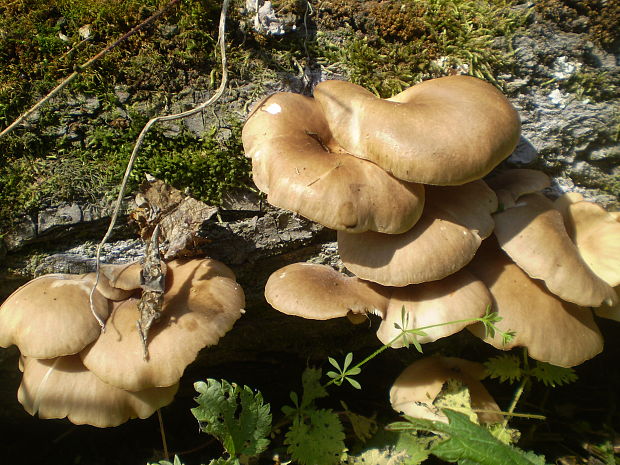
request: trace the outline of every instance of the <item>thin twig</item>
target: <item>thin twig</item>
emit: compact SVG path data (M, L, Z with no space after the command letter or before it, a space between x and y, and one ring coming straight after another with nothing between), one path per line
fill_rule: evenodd
M157 409L157 413L160 431L163 447L164 458L165 460L169 460L169 455L164 426L163 419L161 412L161 409Z
M32 107L20 116L12 123L0 133L0 137L6 135L19 125L32 114L60 92L78 77L80 73L91 66L95 62L110 52L114 48L127 39L160 17L181 0L171 0L167 5L141 23L136 26L83 64L76 67L76 70L51 91L45 97L40 100Z
M99 319L94 310L93 296L99 280L100 274L100 260L101 250L109 238L115 225L121 207L124 194L129 178L131 172L141 146L149 129L156 123L162 121L171 121L191 116L200 112L220 98L223 94L227 85L228 77L227 62L225 50L225 23L228 7L230 0L223 0L219 24L219 34L218 43L220 48L222 72L221 84L212 97L195 108L181 113L164 116L155 117L148 121L139 135L127 165L110 223L105 235L97 248L96 255L96 271L95 282L90 294L90 299L91 311L95 316L104 330L105 324Z

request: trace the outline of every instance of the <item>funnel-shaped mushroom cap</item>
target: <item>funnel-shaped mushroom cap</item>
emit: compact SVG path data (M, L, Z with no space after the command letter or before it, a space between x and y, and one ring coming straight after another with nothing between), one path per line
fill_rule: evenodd
M336 141L351 154L372 161L398 178L407 181L438 185L460 185L483 177L512 152L519 139L520 125L518 114L506 98L490 84L476 78L463 76L451 76L422 82L387 100L380 99L360 86L342 81L324 81L315 88L314 95L323 108L327 121Z
M594 321L590 310L559 299L548 291L541 282L531 279L500 250L494 240L487 239L467 269L486 284L493 298L493 308L502 319L495 325L502 331L514 331L516 334L513 340L504 345L499 332L493 336L486 334L482 325L478 324L467 327L477 336L498 349L507 350L519 346L527 347L529 355L534 359L564 367L576 366L600 353L603 347L603 339Z
M526 194L540 192L551 185L550 178L544 173L538 170L524 169L508 169L485 180L490 188L494 190L498 197L499 202L504 209L513 207L519 198Z
M100 325L91 312L89 300L89 296L93 281L85 275L52 274L39 277L27 283L15 291L0 307L0 346L5 347L15 344L23 355L36 358L50 358L77 353L97 338L101 331ZM112 304L96 290L93 296L94 307L99 317L103 320L107 318Z
M148 346L149 360L143 360L143 349L136 325L139 316L138 299L129 299L116 306L108 321L106 330L96 342L80 353L86 367L107 383L125 390L137 391L153 387L170 386L178 381L187 365L195 359L200 349L206 346L215 345L241 315L244 304L244 296L241 287L235 282L229 269L215 260L172 261L168 264L167 289L164 295L161 318L150 328Z
M293 211L333 229L360 232L371 230L394 234L407 231L418 219L423 209L424 197L424 186L399 181L374 164L346 153L334 142L320 108L314 99L291 93L279 93L269 97L256 106L243 129L243 142L246 154L252 158L254 180L259 189L268 194L267 200L273 205Z
M283 313L309 319L323 320L347 316L349 313L358 314L374 313L377 309L382 313L387 306L387 298L379 292L380 286L341 274L328 266L308 263L296 263L287 266L273 273L268 280L265 289L265 297L271 306Z
M576 246L581 256L595 274L611 286L618 286L620 282L620 223L602 207L595 203L586 201L568 202L560 198L559 202L563 209L564 220L568 234Z
M405 369L397 379L390 391L390 399L393 409L411 417L447 422L447 419L433 403L441 391L444 384L449 380L454 379L459 381L468 387L471 399L471 405L474 410L500 411L499 407L479 380L485 377L485 370L483 365L458 358L433 356L418 360ZM483 412L477 414L481 423L489 423L500 422L504 418L499 414Z
M496 225L495 234L502 248L530 277L543 280L550 291L564 300L583 306L599 306L604 302L611 304L618 300L612 288L595 274L584 261L567 233L560 213L554 209L552 202L538 194L529 194L520 198L515 206L494 215Z
M389 286L402 286L441 279L459 270L471 260L483 239L493 231L493 222L491 214L497 207L496 195L480 180L465 185L452 187L433 187L428 189L425 210L419 222L408 232L398 235L389 235L373 232L358 234L350 234L342 231L338 232L339 253L346 267L357 276L363 279Z
M476 318L483 316L487 308L491 303L491 297L485 285L466 270L462 270L441 280L393 289L387 309L382 315L383 320L377 332L377 336L382 343L387 344L399 335L401 331L395 327L395 323L405 329L411 329L440 324L453 321ZM424 330L426 336L416 336L417 341L422 344L432 342L460 331L472 322L465 322L439 326ZM392 348L405 347L405 342L402 338L391 344ZM406 325L403 325L403 310L404 308Z
M91 372L86 369L77 355L41 360L27 357L23 360L24 366L23 379L18 392L18 399L28 413L32 415L38 414L40 418L68 418L73 424L87 424L99 427L109 427L121 424L132 418L147 418L158 409L172 402L179 384L168 387L148 389L137 392L128 392L104 383Z

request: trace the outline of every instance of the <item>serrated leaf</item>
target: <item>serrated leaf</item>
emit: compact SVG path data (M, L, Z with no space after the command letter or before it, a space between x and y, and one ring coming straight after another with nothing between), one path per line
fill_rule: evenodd
M360 455L350 457L347 464L384 465L418 465L426 460L430 454L428 446L431 440L429 437L419 437L414 433L409 433L381 430L369 441L374 444Z
M452 379L444 383L440 392L432 403L439 410L446 408L465 414L469 420L475 423L478 423L478 416L473 410L471 404L471 398L468 388L462 382Z
M360 441L365 442L370 439L377 429L377 424L373 416L372 418L361 415L351 412L346 404L342 401L340 402L344 409L344 414L350 422L355 435Z
M441 459L451 462L457 462L461 465L495 465L499 464L506 465L539 465L544 464L544 460L531 453L526 453L517 448L504 444L491 435L485 428L472 422L464 414L444 408L443 412L449 420L448 424L440 422L407 417L408 421L390 425L389 427L404 430L412 429L440 433L446 436L445 440L435 445L431 452Z
M512 383L521 379L524 375L523 371L521 367L521 362L519 357L514 355L504 354L506 355L500 355L489 359L484 364L488 374L492 378L499 378L500 382L508 381Z
M405 451L396 451L391 448L386 448L382 449L369 449L357 456L350 456L346 462L346 465L416 465L421 462L414 463L406 462L408 456Z
M240 465L240 464L239 460L235 457L230 457L228 458L221 458L215 459L210 461L208 465Z
M536 362L536 366L529 373L539 381L542 382L547 386L555 387L574 382L578 378L575 372L572 368L565 368L542 362Z
M325 397L327 396L327 392L321 384L320 380L322 375L321 369L315 368L307 367L302 374L302 383L303 391L301 405L302 410L310 406L316 399Z
M512 428L508 427L501 423L495 423L497 424L487 425L487 428L492 435L500 441L505 444L515 444L520 438L521 434L519 430Z
M305 418L299 416L294 418L292 426L285 436L284 444L289 446L287 450L293 459L303 465L337 465L345 448L344 440L345 436L342 425L338 417L332 410L310 410Z
M195 400L200 406L190 409L199 422L202 431L217 438L231 456L246 455L257 455L265 449L269 443L267 437L271 430L271 417L269 404L264 404L260 391L255 393L247 386L241 387L223 380L219 382L213 379L207 379L206 382L196 382L194 386L199 395Z
M183 465L180 459L177 455L175 455L173 463L167 460L162 460L158 462L149 463L146 465Z

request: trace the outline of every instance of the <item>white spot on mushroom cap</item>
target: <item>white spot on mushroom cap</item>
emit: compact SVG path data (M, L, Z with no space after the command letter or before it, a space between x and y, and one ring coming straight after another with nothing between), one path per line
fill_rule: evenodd
M273 103L264 110L273 115L280 113L282 110L282 109L280 105L276 103Z

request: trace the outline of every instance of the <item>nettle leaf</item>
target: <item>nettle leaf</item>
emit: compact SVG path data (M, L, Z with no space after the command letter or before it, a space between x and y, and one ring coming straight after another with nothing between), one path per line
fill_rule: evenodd
M478 416L473 410L471 404L471 399L469 389L461 382L454 379L450 379L444 383L440 392L433 403L434 406L441 410L445 408L457 411L466 415L471 422L478 423Z
M416 465L422 462L415 462L407 461L409 455L404 451L396 451L391 448L386 448L382 449L370 449L357 456L350 456L346 462L346 465Z
M302 465L335 465L340 463L342 454L345 449L343 427L337 415L331 410L310 410L307 416L303 417L299 416L294 418L291 428L285 435L284 444L288 445L288 452L294 460Z
M492 378L499 378L500 382L508 381L512 383L521 379L524 375L523 371L521 367L521 362L519 356L504 354L506 355L500 355L489 359L484 364L488 374Z
M310 406L316 399L325 397L328 395L326 390L321 384L320 380L322 376L322 372L321 369L308 367L304 371L302 375L302 382L303 392L302 396L301 409L304 409Z
M492 435L500 441L505 444L515 444L520 438L521 434L519 430L512 428L507 426L502 423L494 423L496 424L487 425L487 428Z
M345 402L340 402L344 409L344 414L348 420L350 422L355 435L360 441L365 442L373 436L377 430L377 423L374 416L371 418L351 412Z
M544 465L544 457L539 457L531 453L527 453L515 447L507 445L498 440L485 428L469 421L466 415L449 409L444 409L443 412L449 420L448 424L440 422L407 417L408 423L402 422L392 425L392 428L407 430L419 430L439 433L447 438L434 446L431 453L444 460L451 462L456 462L460 465L495 465L499 463L503 465Z
M215 437L221 442L228 453L234 457L242 454L251 456L257 455L267 448L269 441L267 437L271 430L271 417L269 404L264 404L260 391L255 393L247 386L241 387L223 380L219 382L213 379L207 379L206 382L196 382L194 386L199 395L195 400L200 406L190 409L199 422L202 431Z
M162 460L158 462L153 463L149 463L146 465L183 465L180 459L177 455L175 455L173 463L167 460Z
M240 461L235 457L231 457L227 458L221 458L215 459L210 461L208 465L240 465Z
M548 386L555 387L574 382L578 379L577 375L572 368L565 368L542 362L536 362L536 366L531 370L530 374L538 380Z

